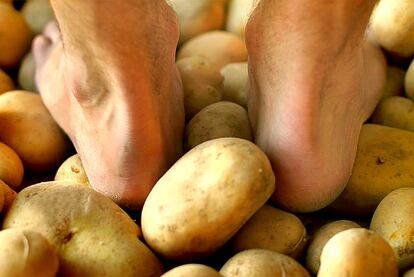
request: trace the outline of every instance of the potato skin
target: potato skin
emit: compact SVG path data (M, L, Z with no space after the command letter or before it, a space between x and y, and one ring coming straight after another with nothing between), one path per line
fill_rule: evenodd
M27 91L38 92L38 91L35 80L35 65L33 56L32 52L29 52L23 59L20 66L18 74L18 82L21 87L25 90Z
M246 36L245 35L245 27L251 14L253 11L258 1L254 0L230 0L229 3L227 19L226 24L226 30L242 37Z
M24 173L24 169L23 164L20 158L15 151L5 144L0 142L0 179L6 183L12 188L16 190L20 187L23 177Z
M414 277L414 268L412 269L411 269L405 272L402 276L403 277Z
M394 128L379 125L369 124L365 124L362 128L360 135L357 154L351 177L343 193L330 205L329 210L339 213L359 215L372 215L378 205L385 196L392 191L398 188L405 187L414 187L414 176L413 172L414 156L414 133Z
M58 271L59 263L59 258L57 252L53 246L40 234L31 230L27 230L18 228L14 228L10 229L7 229L0 232L0 277L24 277L28 276L49 277L54 277Z
M414 101L414 60L413 60L410 65L407 71L405 76L404 85L407 97Z
M377 276L398 277L398 269L396 259L392 249L388 243L376 233L363 228L353 228L338 233L329 240L323 249L321 256L321 264L317 277L330 277L334 276L341 277L356 277Z
M90 186L89 180L83 167L82 162L78 154L75 154L67 159L63 164L59 167L55 176L55 181L70 181L74 182L88 186Z
M256 212L242 227L231 240L231 247L234 254L245 250L258 248L271 250L278 253L290 256L296 259L300 257L306 243L306 230L300 219L293 214L281 210L265 204L261 209Z
M410 131L414 131L414 115L412 111L414 108L414 102L411 100L404 97L397 96L393 96L382 100L378 105L375 110L371 118L371 122L377 124L391 127Z
M310 242L307 250L306 259L306 266L313 274L317 274L320 266L320 258L323 248L328 241L336 234L342 231L353 228L359 228L360 226L356 223L352 221L346 220L339 220L327 224L318 229L313 236Z
M21 12L33 34L40 34L46 26L50 21L54 20L54 14L51 6L49 0L31 0L26 2L22 8Z
M244 108L234 103L222 101L210 105L206 107L193 117L187 125L185 129L184 143L186 151L204 142L214 139L225 137L235 137L245 139L251 141L253 140L250 123L247 112Z
M53 245L58 249L61 264L59 270L59 276L140 276L145 277L160 276L163 272L163 267L153 253L138 239L141 234L140 229L126 213L110 199L86 186L69 182L48 182L29 186L20 192L3 220L3 228L25 227L42 234Z
M190 277L188 276L195 277L222 277L222 275L212 268L208 266L200 264L185 264L187 265L182 265L174 268L163 274L161 277Z
M141 219L143 233L146 241L154 251L171 260L192 260L209 255L219 248L236 233L249 218L268 200L275 187L275 178L269 160L257 146L246 140L235 138L220 138L203 143L192 149L173 165L156 184L150 193L144 205Z
M247 98L249 77L248 74L248 66L246 61L241 63L232 63L228 64L221 68L220 72L223 77L222 92L223 96L223 100L233 102L238 104L244 107L247 107Z
M414 212L414 188L400 188L392 192L385 197L378 206L372 218L370 229L382 236L391 246L396 254L400 270L412 268L414 265L414 222L412 216Z
M4 71L0 69L0 94L4 93L5 92L10 91L15 89L14 83L10 76L7 75Z
M246 250L239 253L234 256L225 263L219 272L225 277L283 277L287 276L292 277L310 277L309 273L296 261L288 256L273 251L262 249L249 249L251 250Z

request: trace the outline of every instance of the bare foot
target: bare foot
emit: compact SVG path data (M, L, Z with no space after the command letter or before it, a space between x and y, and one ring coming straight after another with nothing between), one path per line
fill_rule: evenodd
M375 0L362 1L358 0L314 1L262 0L248 23L246 39L249 53L250 77L251 88L249 98L249 110L258 145L267 153L275 170L277 181L276 191L273 197L277 204L287 209L298 212L311 212L325 207L341 193L350 176L356 153L357 142L362 124L370 116L380 97L381 89L385 79L385 60L381 52L371 45L364 44L364 33Z
M81 0L62 3L65 1L52 1L62 30L62 37L56 24L49 24L43 35L36 38L33 48L37 71L36 79L42 98L52 115L74 143L93 187L122 205L132 208L141 208L148 193L159 178L181 154L182 133L184 122L184 115L181 83L175 64L175 51L178 40L178 29L174 13L165 3L148 1L139 9L138 5L122 2L117 7L128 5L121 14L116 15L113 9L108 14L104 9L107 2ZM85 14L76 16L76 25L84 19L86 25L71 29L69 23L72 5L94 5L99 4L100 14L88 7L84 7ZM96 20L100 25L90 24ZM81 8L75 13L83 13Z

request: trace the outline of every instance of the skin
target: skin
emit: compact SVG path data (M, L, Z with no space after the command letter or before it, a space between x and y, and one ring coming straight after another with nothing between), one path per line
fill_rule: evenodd
M183 125L183 106L179 79L174 62L175 49L178 41L177 22L171 9L161 0L120 1L116 6L109 1L63 1L51 0L62 33L61 38L56 27L51 27L33 43L37 69L37 83L45 102L51 113L73 141L94 188L110 196L119 203L134 207L139 207L156 181L179 155ZM249 53L251 88L248 105L258 145L267 152L277 176L278 183L274 200L281 206L294 211L311 211L322 208L339 195L350 175L361 125L372 111L380 96L380 87L385 74L385 63L382 54L363 46L364 31L376 0L337 0L333 1L283 0L262 0L247 26L246 40ZM53 72L56 78L50 78L46 72Z

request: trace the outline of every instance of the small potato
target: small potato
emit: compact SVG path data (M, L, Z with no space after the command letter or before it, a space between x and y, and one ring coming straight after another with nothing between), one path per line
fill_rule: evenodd
M259 0L230 0L229 3L227 18L226 25L226 30L233 33L238 35L241 37L245 37L245 28L249 18Z
M29 276L44 277L54 277L57 273L59 266L59 258L57 252L53 246L40 234L31 230L16 228L0 231L0 277L25 277Z
M49 0L30 0L25 3L21 11L21 12L33 34L40 34L49 22L55 19L53 11L51 6Z
M189 4L188 0L166 0L168 2L177 14L180 30L180 42L181 44L196 36L209 31L222 29L225 18L225 2L228 0L201 0L193 1Z
M15 151L5 144L0 142L0 179L6 183L12 188L16 191L20 186L23 178L24 172L23 163Z
M244 107L247 107L247 103L248 83L249 79L248 74L248 67L246 62L241 63L231 63L224 66L220 71L220 72L223 77L222 94L223 92L223 100L230 101L238 104Z
M390 245L380 236L373 232L363 228L354 228L340 232L335 235L328 241L323 249L321 256L321 265L317 277L358 277L377 276L398 277L398 268L396 258Z
M230 63L247 62L247 50L244 42L238 35L223 31L209 31L193 38L184 44L178 53L177 59L180 60L187 57L198 55L205 57L219 70L225 65Z
M69 148L69 142L65 135L56 123L44 105L39 95L25 91L12 91L0 95L0 140L10 146L21 158L27 170L39 173L54 169L62 163Z
M306 266L313 274L317 274L320 266L320 257L323 249L325 245L333 236L342 231L353 228L359 228L360 226L356 223L351 221L345 220L339 220L327 224L323 226L318 230L316 232L313 236L308 247L306 257Z
M13 80L2 70L0 68L0 94L1 94L8 91L14 90L15 88Z
M207 59L201 56L191 56L183 59L177 62L177 66L180 73L183 85L184 97L184 104L186 117L188 120L204 108L209 105L222 100L222 96L221 87L223 78L220 74L211 64Z
M55 176L55 181L70 181L85 185L90 186L89 180L83 167L83 165L78 154L75 154L67 159L59 168Z
M249 249L251 250L246 250L237 254L227 261L221 269L220 272L224 277L283 277L287 276L292 277L310 277L309 273L296 261L288 256L268 250L262 249Z
M414 101L414 60L412 61L410 65L405 76L405 89L407 97Z
M261 209L254 214L249 220L236 234L231 241L231 247L234 253L240 252L244 250L258 248L271 250L282 254L290 256L295 259L299 258L303 251L306 241L306 230L300 219L293 214L272 207L268 205L264 205Z
M370 229L382 236L391 246L396 254L400 270L407 269L414 267L414 223L413 219L414 209L414 188L400 188L392 192L385 197L378 206L372 218Z
M186 127L184 139L185 149L188 150L200 144L209 140L225 137L236 137L252 141L252 133L250 123L247 112L245 109L237 104L230 102L217 102L206 107L193 117Z
M33 57L32 52L30 52L23 58L18 74L18 82L21 87L25 90L29 91L36 92L38 91L37 86L35 80L35 65Z
M371 118L371 122L377 124L383 125L391 127L410 131L414 131L414 102L407 98L399 96L393 96L382 100L378 105Z
M213 277L222 277L222 275L212 268L211 267L199 264L185 264L187 265L182 265L174 268L167 272L162 275L161 277Z
M403 94L404 88L404 83L405 71L401 69L398 67L392 66L388 66L387 71L386 83L385 84L382 95L382 99L393 96L398 96Z
M150 193L143 207L141 220L143 233L146 241L154 251L171 260L192 260L209 255L226 243L261 206L268 200L275 188L275 178L269 161L265 154L253 143L239 138L221 138L206 142L195 147L186 154L161 177Z

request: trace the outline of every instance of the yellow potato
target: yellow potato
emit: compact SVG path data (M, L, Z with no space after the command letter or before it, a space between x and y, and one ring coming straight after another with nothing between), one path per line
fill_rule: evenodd
M201 56L192 56L190 57L184 58L177 62L177 66L180 73L183 85L184 97L184 106L187 119L189 119L207 106L216 102L221 101L222 97L221 87L223 78L218 71L214 69L209 60Z
M379 125L367 124L362 127L360 135L357 154L353 169L352 174L344 191L334 202L329 208L330 210L346 214L367 215L371 215L377 206L386 195L395 189L409 186L414 187L414 174L412 173L414 161L414 133L394 128Z
M414 100L414 60L412 61L410 65L405 76L405 84L404 82L406 94L411 100Z
M51 6L49 0L30 0L25 3L21 11L23 16L25 19L29 27L34 34L40 34L48 23L54 19L54 14Z
M223 31L209 31L193 38L184 44L178 53L177 59L180 60L187 57L198 55L207 58L219 70L225 65L230 63L247 62L247 50L244 42L238 35Z
M239 253L234 256L224 264L219 273L226 277L288 277L310 277L309 273L296 261L288 256L268 250L262 249L249 249L251 250L246 250Z
M231 63L224 66L220 71L220 72L223 77L222 92L223 96L223 100L230 101L238 104L244 107L247 107L248 80L248 70L247 61L242 63Z
M396 258L390 245L382 238L378 234L363 228L353 228L338 233L329 240L323 249L321 256L321 265L317 277L358 277L377 276L398 277L398 268Z
M183 43L196 36L208 31L222 29L225 17L225 0L200 0L194 1L189 4L188 0L166 0L168 2L177 14L180 30L180 43Z
M313 235L308 247L306 257L306 266L313 274L317 274L320 266L320 257L323 249L326 243L336 234L342 231L353 228L359 228L360 226L356 223L351 221L345 220L339 220L327 224L318 229L314 235Z
M13 6L7 3L0 2L0 68L13 68L17 66L22 58L28 50L30 46L32 35L29 28L21 14L13 8Z
M110 199L86 186L67 182L47 182L27 187L19 193L5 217L3 223L3 228L13 228L24 227L40 233L53 245L58 249L61 263L58 276L140 276L144 277L161 276L163 267L155 256L138 238L141 233L139 228L127 214Z
M199 257L208 256L225 244L260 207L268 200L275 188L275 178L269 161L265 154L253 143L239 138L220 138L203 143L192 149L173 165L156 184L146 200L143 208L141 220L143 233L146 241L154 251L171 260L193 260Z
M44 277L52 277L56 276L59 266L59 258L56 249L40 234L31 230L16 228L0 231L0 277L25 277L29 276Z
M230 0L229 4L227 17L226 24L226 30L242 37L246 36L245 35L245 28L248 20L256 5L259 0Z
M35 65L33 56L31 52L30 52L23 58L18 74L18 82L21 87L25 90L36 92L38 91L35 80Z
M372 218L370 229L382 236L391 246L396 254L400 270L401 269L408 269L414 267L414 223L413 219L414 207L414 188L401 188L392 192L385 197L378 206Z
M47 110L38 94L22 91L12 91L0 95L0 140L7 144L19 155L27 169L34 172L44 172L56 168L64 160L69 147L69 142L65 135L55 122Z
M382 99L393 96L398 96L403 94L404 88L404 83L405 71L397 67L393 66L388 66L387 71L386 83L384 87L382 95Z
M162 275L161 277L214 277L222 277L222 275L212 268L204 265L198 264L185 264L187 265L182 265L174 268Z
M82 161L80 159L78 154L75 154L67 159L59 168L55 176L55 181L70 181L85 185L90 186L89 180L83 167Z
M21 184L23 178L24 172L23 164L21 160L14 150L5 144L0 142L0 180L6 182L9 186L15 190L19 188Z
M15 88L13 80L2 70L0 68L0 94L1 94L8 91L14 90Z
M237 104L230 102L217 102L206 107L193 117L186 127L184 139L185 148L188 150L206 141L218 138L227 137L236 137L252 141L253 139L250 123L247 112L245 109Z
M414 102L410 99L399 96L393 96L382 100L378 105L371 118L371 122L377 124L383 125L396 128L410 131L414 131Z
M271 250L282 254L290 256L296 259L300 257L306 244L306 230L300 219L293 214L272 207L268 205L264 205L261 209L254 214L249 220L236 234L232 239L231 243L231 247L234 253L240 252L244 250L258 248Z

